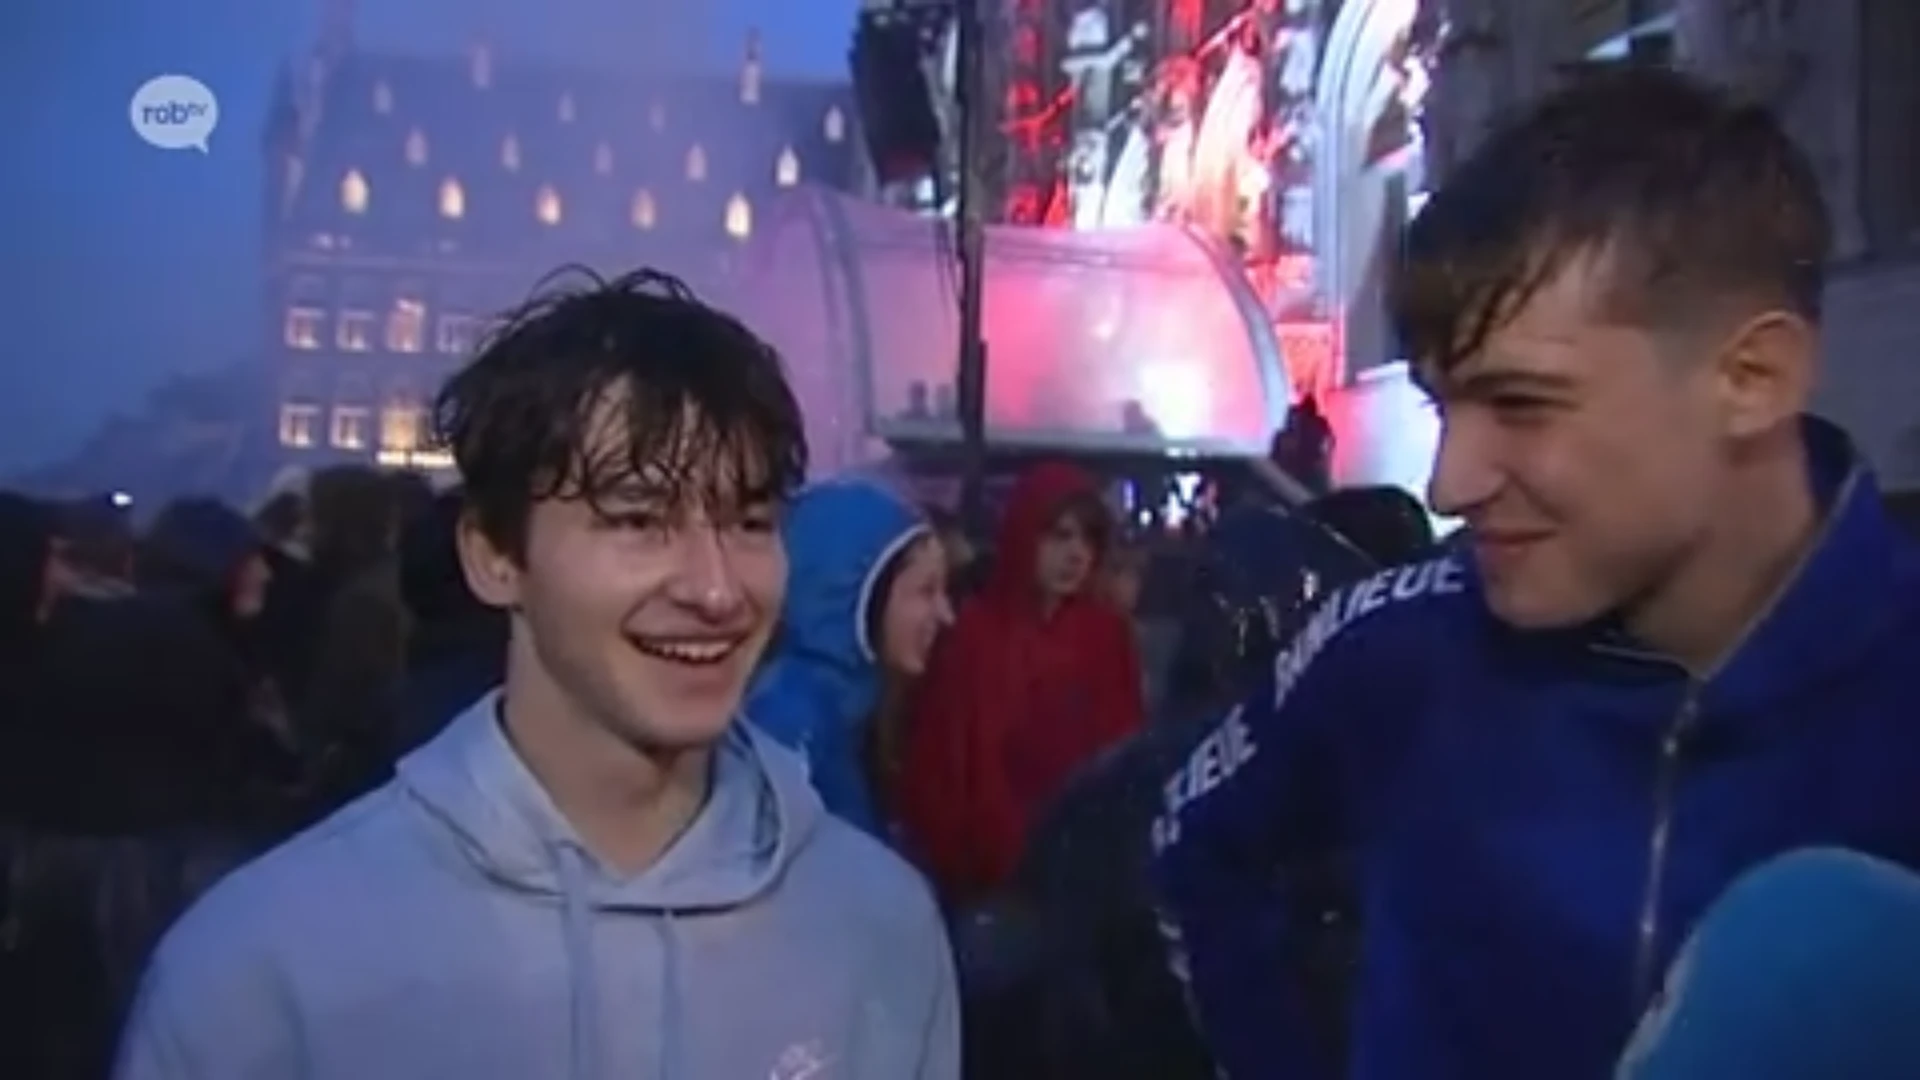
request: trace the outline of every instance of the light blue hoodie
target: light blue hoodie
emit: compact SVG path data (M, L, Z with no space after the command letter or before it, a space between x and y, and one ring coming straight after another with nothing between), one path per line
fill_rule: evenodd
M795 756L737 724L717 752L711 797L688 830L648 871L623 880L601 868L511 748L497 720L497 695L488 695L401 765L396 780L220 883L168 933L146 978L121 1049L120 1080L957 1080L958 1020L950 957L936 907L918 875L873 840L824 813Z
M867 729L878 703L882 677L874 642L868 641L868 614L886 566L929 530L918 511L883 486L865 479L842 478L811 485L797 495L788 509L782 532L790 564L789 588L772 652L750 689L745 714L761 730L806 755L814 782L828 810L877 836L885 835L866 776L864 754Z

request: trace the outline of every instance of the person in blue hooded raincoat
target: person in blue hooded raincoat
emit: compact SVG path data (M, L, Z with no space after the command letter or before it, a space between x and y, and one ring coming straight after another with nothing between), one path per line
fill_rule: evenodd
M805 754L814 783L829 811L879 837L888 833L873 787L871 748L886 689L902 687L922 673L938 633L953 620L946 588L946 560L939 539L922 513L882 484L863 478L840 478L811 485L795 497L782 526L790 564L790 585L772 650L749 692L746 714L758 728Z

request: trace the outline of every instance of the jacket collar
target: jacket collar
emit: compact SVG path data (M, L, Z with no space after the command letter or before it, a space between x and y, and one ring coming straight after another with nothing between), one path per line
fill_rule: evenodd
M1803 426L1812 486L1824 516L1820 536L1772 603L1753 624L1739 645L1703 687L1702 704L1705 711L1741 713L1761 710L1784 695L1826 680L1859 659L1898 616L1897 583L1904 539L1887 518L1877 484L1845 434L1827 421L1808 417Z
M1893 600L1904 538L1887 518L1876 482L1845 434L1828 421L1806 416L1803 427L1811 484L1823 518L1819 537L1770 604L1750 626L1733 652L1698 689L1698 703L1706 716L1762 712L1785 695L1821 681L1856 661L1899 614ZM1611 619L1576 630L1518 634L1504 627L1501 632L1548 653L1583 657L1581 665L1609 681L1667 678L1682 672L1676 663L1629 638Z

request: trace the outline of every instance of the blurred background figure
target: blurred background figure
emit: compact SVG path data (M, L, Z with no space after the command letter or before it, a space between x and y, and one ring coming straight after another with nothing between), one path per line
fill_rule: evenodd
M813 781L830 811L891 843L894 829L877 793L897 754L898 704L925 670L937 637L953 619L947 593L947 560L938 536L913 506L875 481L841 478L803 488L789 509L782 527L789 563L789 584L780 622L768 656L750 688L744 712L758 727L806 755Z
M1113 526L1092 476L1062 462L1036 466L1018 480L1002 521L990 577L982 591L964 602L954 629L938 649L909 724L899 797L909 848L923 863L945 902L959 907L986 897L1010 875L1031 825L1076 768L1106 747L1139 729L1144 711L1142 667L1131 623L1100 590L1100 561L1110 549Z
M62 594L96 600L122 599L135 592L135 540L131 511L125 500L109 493L61 505L54 511L55 587Z
M437 495L430 507L404 527L399 554L399 583L409 623L405 674L398 695L392 761L425 744L461 711L503 680L508 621L506 613L484 605L469 588L457 554L456 537L462 511L462 498L458 489Z

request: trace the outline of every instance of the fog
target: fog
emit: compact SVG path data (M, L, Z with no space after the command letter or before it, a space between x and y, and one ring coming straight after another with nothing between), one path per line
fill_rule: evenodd
M269 360L261 294L266 170L261 138L279 70L311 45L323 20L320 0L11 0L0 7L0 88L5 94L4 150L0 150L0 329L0 479L70 456L116 412L134 412L155 388L184 373L260 370ZM762 30L766 74L844 79L855 0L381 0L360 5L352 20L360 49L389 54L456 56L477 40L489 40L502 67L523 61L635 74L682 69L737 71L748 28ZM154 75L189 74L215 91L221 116L207 153L159 150L142 143L128 123L128 103L135 89Z

